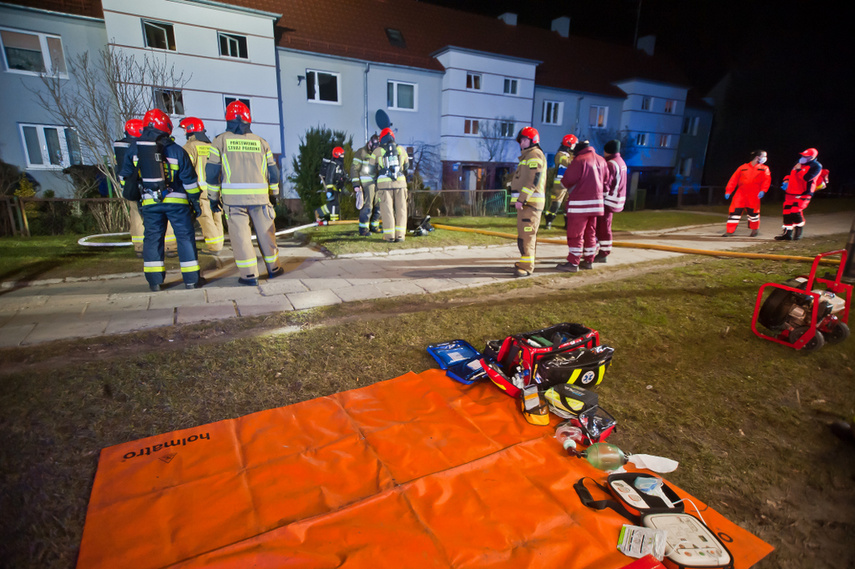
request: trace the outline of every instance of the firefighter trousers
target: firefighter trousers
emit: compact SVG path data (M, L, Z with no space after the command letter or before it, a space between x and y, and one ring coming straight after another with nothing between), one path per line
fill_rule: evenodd
M165 279L165 265L164 261L167 224L172 225L179 258L182 277L185 284L196 284L200 277L200 267L198 262L193 221L190 205L184 203L156 203L140 207L144 226L143 256L145 277L150 285L161 285Z
M211 212L210 203L207 196L207 191L203 190L200 196L200 201L201 215L196 218L201 228L207 251L214 253L220 252L224 244L224 231L222 217L222 212Z
M341 190L326 191L326 203L315 211L315 216L317 220L332 221L339 221L341 211L340 206L340 200Z
M378 190L380 197L380 206L383 230L383 239L386 241L404 240L406 235L407 219L407 188L398 188L396 189L382 189Z
M129 208L129 230L134 250L136 253L141 255L143 251L144 229L143 221L141 216L139 203L135 201L126 200Z
M520 260L515 263L515 267L519 269L530 273L534 271L535 263L536 239L542 213L542 209L537 209L529 205L524 204L522 209L517 212L517 225L518 237L517 242L520 255Z
M252 242L252 226L256 231L258 245L268 272L273 273L279 270L280 266L274 227L275 211L272 205L225 205L225 211L230 241L232 246L235 261L241 277L245 279L258 277L258 263L255 248Z
M368 235L372 229L375 231L379 228L381 216L380 199L379 195L374 184L370 184L362 186L364 201L363 207L359 210L359 231L360 235Z

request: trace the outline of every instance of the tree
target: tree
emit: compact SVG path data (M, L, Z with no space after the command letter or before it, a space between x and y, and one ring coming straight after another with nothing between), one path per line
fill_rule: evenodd
M333 148L340 146L344 148L346 152L344 165L345 171L349 171L350 160L349 156L352 160L352 136L348 136L345 131L334 131L325 127L311 127L300 140L297 154L292 161L292 174L288 176L288 180L293 184L302 202L306 212L310 212L321 206L325 201L323 190L319 177L323 158L331 156Z
M41 77L44 89L31 89L37 102L57 123L73 128L83 149L114 188L119 188L111 143L123 129L124 123L131 118L141 118L152 106L152 89L157 88L172 92L179 91L190 79L167 62L167 54L161 59L147 53L140 60L134 55L111 45L99 50L93 58L88 51L75 55L67 60L68 75L74 77L74 82L60 77L58 73L43 73ZM163 100L155 100L154 105L169 113L175 109L165 109Z
M481 122L479 129L479 145L482 155L487 163L501 162L505 162L505 157L511 142L514 135L514 119L505 117L500 117L495 120Z
M412 189L415 191L430 189L429 183L434 182L441 184L442 163L439 144L430 144L420 141L416 141L413 145L413 152L411 168L413 173L413 184Z

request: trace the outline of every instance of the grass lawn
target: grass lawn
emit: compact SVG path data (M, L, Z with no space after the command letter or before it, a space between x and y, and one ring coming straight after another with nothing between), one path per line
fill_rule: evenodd
M615 348L614 362L599 389L601 405L617 418L619 429L609 440L627 451L665 456L680 461L680 467L667 478L778 548L756 568L850 567L855 557L852 552L855 448L832 437L825 424L831 417L855 415L855 337L809 354L756 338L749 327L757 289L765 282L783 282L807 270L805 263L683 257L626 268L603 266L594 280L562 275L437 294L342 304L322 309L172 328L98 340L74 341L0 351L4 389L0 393L0 463L3 474L0 489L0 558L8 567L71 568L75 563L99 452L102 447L316 398L437 366L424 349L430 343L461 338L480 348L489 340L561 322L579 322L599 331L603 343ZM845 235L793 242L791 253L808 256L842 247ZM286 325L300 332L279 333Z

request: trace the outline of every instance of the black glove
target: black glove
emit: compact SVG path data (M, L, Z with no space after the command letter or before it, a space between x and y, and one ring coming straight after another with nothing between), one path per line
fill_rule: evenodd
M191 202L192 207L196 217L201 217L202 213L201 207L199 201L195 200Z
M274 194L270 194L269 197L269 201L271 205L271 206L276 207L277 203L277 198L278 196Z
M217 213L222 211L219 200L211 199L209 199L210 206L212 213Z

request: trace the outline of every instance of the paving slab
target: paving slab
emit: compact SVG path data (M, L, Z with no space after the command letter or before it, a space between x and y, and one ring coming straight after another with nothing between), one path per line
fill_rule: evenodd
M418 286L416 282L410 280L404 281L399 280L376 285L376 288L382 292L388 297L402 296L414 294L424 294L424 289Z
M150 301L150 296L138 294L134 295L128 294L109 294L104 302L94 302L87 304L86 313L99 312L118 312L134 310L144 310L148 308Z
M327 306L341 303L343 301L330 290L313 291L293 293L287 294L286 296L296 310L308 309L323 306Z
M359 301L388 296L379 287L374 284L361 284L363 285L345 287L331 290L332 292L344 302Z
M305 278L301 280L302 284L310 291L332 290L349 286L349 284L347 280L343 278Z
M152 309L197 306L205 305L207 303L206 296L204 289L185 289L173 291L163 291L151 297L149 308Z
M108 335L125 333L153 328L170 326L174 324L175 312L175 308L160 308L162 309L142 310L132 310L119 313L113 313L107 326L103 333Z
M444 291L465 288L465 286L453 280L438 278L426 278L417 280L416 284L426 292L429 293L436 293Z
M242 317L247 317L272 313L277 312L289 312L294 310L294 306L285 294L271 296L263 296L237 301L237 312Z
M32 330L22 342L21 345L39 344L48 341L99 336L103 334L109 323L110 315L105 314L98 317L91 317L63 316L55 315L48 321L42 321Z
M181 324L194 323L206 321L219 320L236 317L239 315L234 302L228 301L217 303L210 303L198 306L180 306L176 308L175 324Z
M260 284L259 288L263 296L271 296L291 293L306 292L309 290L300 279L286 275Z
M0 348L15 347L20 346L35 327L37 323L32 323L28 324L14 324L10 325L4 324L0 330Z

